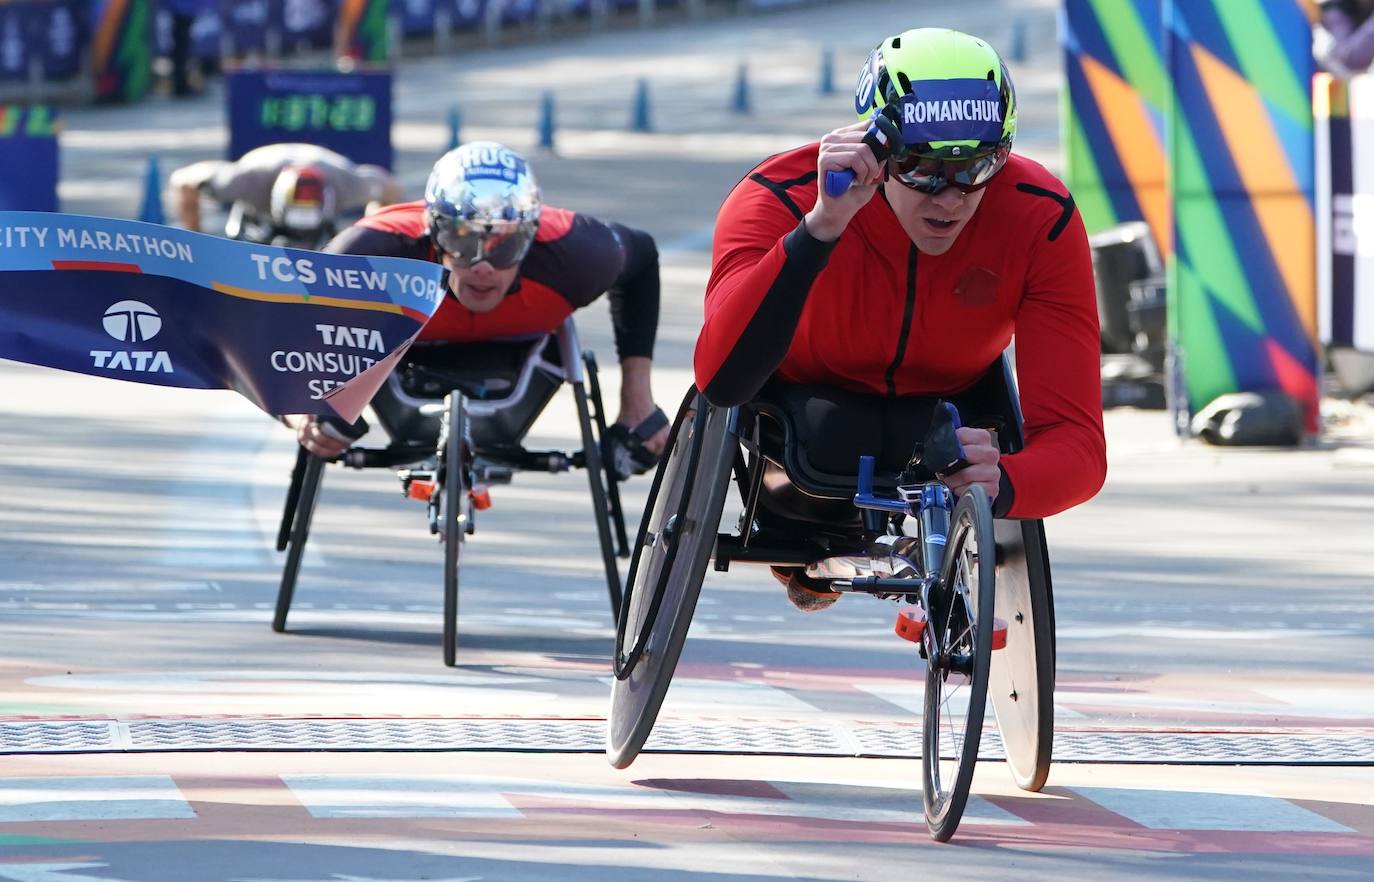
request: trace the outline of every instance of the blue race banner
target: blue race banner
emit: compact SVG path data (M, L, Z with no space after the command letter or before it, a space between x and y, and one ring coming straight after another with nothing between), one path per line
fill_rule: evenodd
M81 73L81 53L84 43L83 22L89 4L78 0L52 0L39 6L30 7L29 39L32 49L40 58L45 80L52 81L68 79Z
M416 37L434 34L438 7L438 0L399 0L399 18L402 35L406 37Z
M354 421L442 300L441 266L425 261L329 254L245 243L138 221L31 212L0 212L0 358L96 376L172 387L235 390L268 413L334 415Z
M58 207L59 154L57 114L55 108L45 105L14 105L0 104L0 168L17 170L0 176L0 210L56 211Z
M452 26L458 30L475 29L481 27L484 22L488 0L452 0Z
M279 0L284 54L288 55L303 50L329 48L333 45L335 20L339 12L339 0Z
M370 163L391 169L393 154L391 139L392 107L392 78L389 71L341 73L330 71L289 71L235 70L227 76L228 123L230 132L229 159L236 159L255 147L282 142L303 142L327 147L358 163Z
M250 55L266 54L268 46L268 32L274 25L279 32L280 8L279 2L274 6L267 0L220 0L218 7L219 17L227 45L226 50L229 56L239 58Z
M25 8L17 5L13 6L0 5L0 80L23 80L28 75L29 53L25 31Z

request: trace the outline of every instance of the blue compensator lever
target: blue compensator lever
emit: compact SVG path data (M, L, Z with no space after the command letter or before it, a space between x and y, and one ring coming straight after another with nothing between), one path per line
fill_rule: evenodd
M908 509L907 504L900 500L876 496L873 491L874 487L875 461L873 456L860 456L857 491L853 500L854 505L861 509L906 513Z
M869 128L863 138L863 142L869 146L876 160L881 163L894 155L900 155L904 150L904 144L899 128L890 117L875 111ZM826 193L832 197L838 197L847 192L855 180L855 173L849 169L827 170L825 177Z

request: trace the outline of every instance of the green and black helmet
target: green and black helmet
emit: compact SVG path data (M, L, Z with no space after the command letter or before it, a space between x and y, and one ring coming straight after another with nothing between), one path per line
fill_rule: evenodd
M906 30L881 42L871 53L860 72L855 94L855 111L866 120L878 112L893 122L902 134L902 150L894 154L890 167L891 175L908 186L931 193L952 185L966 191L983 186L1004 166L1016 133L1016 96L1008 70L997 52L986 41L958 31L936 28Z

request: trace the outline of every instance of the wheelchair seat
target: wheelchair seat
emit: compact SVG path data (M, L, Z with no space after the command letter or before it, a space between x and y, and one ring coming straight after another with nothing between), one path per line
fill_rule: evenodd
M892 397L860 393L823 385L786 384L772 381L745 408L757 426L760 451L768 462L760 496L762 526L773 517L836 528L843 532L860 529L861 517L851 502L856 489L859 456L875 457L875 490L892 494L904 469L917 481L933 480L934 475L911 460L930 423L937 398L921 396ZM972 386L946 398L957 406L964 424L996 428L1000 450L1005 454L1021 448L1020 417L1009 369L1001 358Z
M471 439L477 448L508 448L519 444L567 377L561 332L528 338L459 343L415 342L372 402L374 411L395 444L431 446L437 442L444 397L454 390L464 395Z

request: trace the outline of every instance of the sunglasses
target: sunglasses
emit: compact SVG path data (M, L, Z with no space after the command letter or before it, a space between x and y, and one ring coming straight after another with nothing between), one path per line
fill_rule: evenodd
M535 238L537 227L532 224L519 226L507 231L489 232L476 226L459 221L437 225L434 231L434 240L437 247L451 258L454 265L460 268L468 268L485 261L497 269L504 269L517 265L525 257Z
M950 159L912 154L888 160L889 176L908 188L930 195L936 194L948 187L953 187L964 193L976 191L986 186L1005 164L1010 148L1001 147L966 159Z

